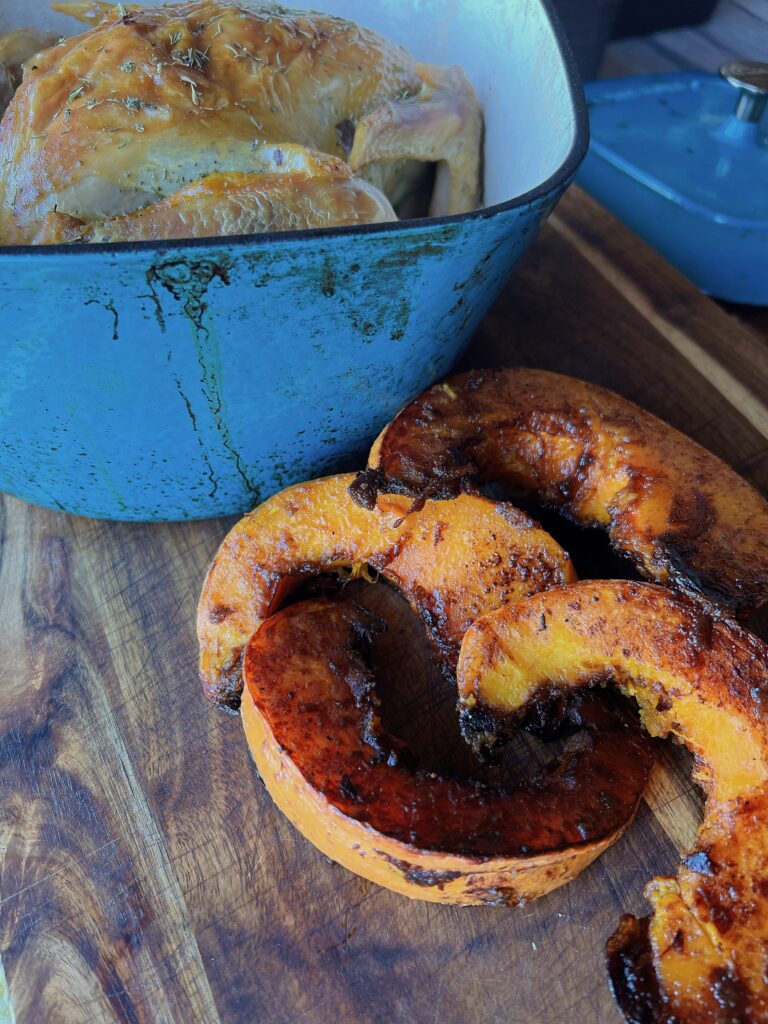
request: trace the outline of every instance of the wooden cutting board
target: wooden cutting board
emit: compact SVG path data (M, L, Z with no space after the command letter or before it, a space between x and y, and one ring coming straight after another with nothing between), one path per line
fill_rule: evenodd
M629 833L571 885L525 907L456 909L408 901L354 876L317 853L274 808L250 761L239 722L203 702L197 682L193 613L204 572L230 521L153 526L114 524L74 518L4 498L0 507L0 751L2 770L0 947L16 1024L293 1024L486 1024L495 1020L509 1024L617 1024L602 962L602 946L623 911L643 912L642 886L653 874L675 872L679 851L693 835L702 805L680 753L662 745L647 799ZM522 364L556 369L611 387L687 432L768 492L768 344L696 290L577 189L570 191L483 325L465 365ZM421 653L401 660L421 672ZM411 723L430 708L408 710ZM754 628L768 638L765 620ZM406 644L405 625L395 639Z

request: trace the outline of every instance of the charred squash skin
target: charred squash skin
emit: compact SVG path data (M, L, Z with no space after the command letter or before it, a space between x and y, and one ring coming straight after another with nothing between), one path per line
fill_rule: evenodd
M457 675L465 727L471 733L475 716L482 710L482 731L488 730L488 714L515 717L572 689L613 682L638 701L644 725L653 736L674 736L695 754L695 776L707 794L705 817L693 849L685 856L677 879L654 878L644 891L654 910L642 922L627 916L607 947L613 991L626 1019L635 1024L765 1024L768 1011L768 646L731 622L712 619L693 601L649 584L589 581L539 594L484 617L469 629L462 646Z
M555 768L510 791L416 773L404 745L379 729L373 679L362 654L371 615L349 602L307 601L292 605L267 619L250 639L244 655L243 725L257 768L277 805L300 831L326 855L372 881L413 898L452 904L514 904L539 896L570 880L616 839L635 812L650 766L651 754L636 721L591 699L572 711L583 729Z
M367 469L357 481L353 492L363 504L371 504L380 491L444 497L471 488L476 481L493 480L535 497L581 525L606 527L615 550L629 557L644 577L675 588L729 612L746 613L768 601L768 502L723 462L679 432L623 398L600 387L546 371L523 369L503 369L462 373L420 395L387 426L374 444Z
M355 477L349 473L294 486L269 499L239 522L225 538L208 572L198 607L197 629L200 648L200 673L207 698L234 712L239 707L242 688L241 654L250 636L307 574L350 569L357 574L370 566L399 588L426 624L439 655L452 674L465 629L479 615L544 588L576 579L569 557L549 535L511 505L465 494L454 501L430 501L418 512L405 518L411 502L401 497L388 498L371 511L353 501L348 490Z

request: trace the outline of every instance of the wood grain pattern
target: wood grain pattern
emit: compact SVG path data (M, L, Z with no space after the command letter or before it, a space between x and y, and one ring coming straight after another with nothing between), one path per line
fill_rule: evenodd
M649 36L623 39L611 43L606 50L600 72L600 77L618 77L630 74L641 74L680 70L706 70L716 72L723 62L736 59L768 60L768 4L763 0L721 0L708 23L693 27L662 31Z
M642 912L642 886L653 874L672 872L699 819L702 804L680 751L664 745L642 813L628 834L573 884L525 907L463 909L411 903L332 865L299 837L272 806L250 763L239 721L203 703L197 682L194 607L206 567L229 522L146 526L101 523L41 510L6 496L0 506L0 746L3 786L0 826L0 945L17 1024L323 1024L351 1020L366 1024L478 1024L498 1020L513 1024L616 1024L602 964L602 945L623 911ZM649 408L718 453L764 491L768 490L768 348L755 334L700 294L584 195L572 190L481 328L464 365L521 364L557 369L606 385ZM437 758L451 734L451 694L431 689L400 700L401 731L418 735ZM424 650L405 618L390 630L402 682L427 674Z

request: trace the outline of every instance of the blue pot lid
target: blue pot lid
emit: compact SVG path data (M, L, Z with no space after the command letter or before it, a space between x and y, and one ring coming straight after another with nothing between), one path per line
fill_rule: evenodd
M762 85L768 78L755 78L756 87L736 88L743 83L708 73L686 72L593 82L586 86L591 128L590 152L657 192L708 219L743 227L768 226L768 124ZM737 65L761 69L761 76L768 74L766 65Z

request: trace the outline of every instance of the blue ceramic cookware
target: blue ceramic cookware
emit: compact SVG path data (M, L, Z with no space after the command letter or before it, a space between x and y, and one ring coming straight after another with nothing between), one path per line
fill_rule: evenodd
M486 116L485 208L467 215L352 228L156 244L0 248L0 488L36 503L90 516L138 520L188 519L241 512L291 482L359 464L372 437L406 399L448 371L505 280L576 171L587 144L586 114L576 72L549 4L536 0L435 0L358 3L340 0L316 5L367 24L406 46L419 59L441 64L461 63L477 91ZM8 5L0 14L0 31L31 20L50 25L51 17L42 4Z
M768 77L768 64L737 60L723 65L720 76L697 71L594 82L587 86L592 136L588 155L579 174L580 183L693 281L702 290L720 298L743 303L768 304Z

